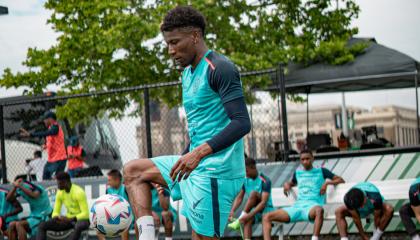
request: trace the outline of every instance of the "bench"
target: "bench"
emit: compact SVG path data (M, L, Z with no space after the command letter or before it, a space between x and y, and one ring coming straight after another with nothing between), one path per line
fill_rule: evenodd
M401 200L408 199L408 194L409 188L411 184L415 179L403 179L401 180L371 181L375 186L376 185L385 199L385 201L397 200ZM339 204L343 204L343 199L346 192L352 187L358 183L354 182L352 183L348 183L340 184L336 186L328 186L326 197L326 202L325 206L331 205L335 206ZM294 187L291 194L287 198L283 192L283 188L272 188L272 198L274 207L279 208L291 206L295 203L298 192L297 187ZM324 217L325 220L335 220L335 208L330 208L329 212L327 207L325 208ZM284 234L283 224L277 222L277 229L275 234L277 235L279 240L283 240ZM394 216L398 216L397 210L394 214Z

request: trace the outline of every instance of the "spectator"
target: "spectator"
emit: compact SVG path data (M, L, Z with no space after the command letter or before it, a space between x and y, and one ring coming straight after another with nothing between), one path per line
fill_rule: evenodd
M38 225L43 221L48 219L52 211L48 194L45 189L41 186L35 184L28 181L23 181L23 178L18 178L13 184L12 190L8 193L7 198L12 199L20 196L25 199L28 203L30 208L30 215L23 219L14 221L10 223L8 230L8 238L11 240L26 240L28 233L31 237L36 236Z
M23 211L21 204L17 201L18 200L14 197L7 199L7 196L9 192L7 189L1 188L0 189L0 221L1 233L2 233L7 229L10 222L15 221L18 219L18 214Z
M48 129L47 131L43 131L31 133L24 129L20 129L22 137L46 137L46 148L48 155L48 160L44 168L43 173L43 180L47 180L51 179L52 175L55 173L64 171L66 164L67 157L65 145L64 140L64 134L62 129L56 120L56 116L54 112L48 111L43 115L43 119L44 123Z
M59 189L56 195L56 198L52 215L52 219L41 223L38 228L37 240L46 240L46 231L63 231L71 229L74 230L68 239L75 240L80 239L81 233L89 228L89 213L86 195L83 189L79 186L71 182L71 179L69 174L65 172L61 172L56 175L57 184ZM66 208L67 212L66 216L61 216L60 214L63 203Z
M86 153L82 146L81 147L77 136L72 136L70 139L70 143L68 147L67 146L68 162L68 171L69 175L73 178L77 176L77 174L83 169L84 159L85 155L86 157Z
M42 159L42 152L38 150L34 152L34 158L28 162L27 163L26 167L28 178L29 180L31 175L31 174L35 174L36 178L36 181L42 181L43 179L43 172L45 165L48 162L44 159Z

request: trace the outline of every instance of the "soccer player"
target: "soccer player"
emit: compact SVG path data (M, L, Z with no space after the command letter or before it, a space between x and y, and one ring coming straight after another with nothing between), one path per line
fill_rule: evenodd
M190 6L178 6L167 13L160 27L170 55L177 65L183 68L182 77L183 104L187 117L190 143L183 156L165 156L131 161L125 165L124 170L125 185L137 219L137 227L142 230L139 240L154 238L154 226L151 208L151 182L167 187L171 190L171 196L176 200L175 195L179 190L183 200L183 213L188 219L193 229L192 234L192 239L215 239L220 238L224 231L233 201L241 189L245 178L244 149L242 137L250 131L250 122L243 95L239 72L232 62L222 55L208 49L205 42L205 33L206 23L202 14Z
M23 211L21 204L17 201L16 197L13 197L7 198L9 191L9 190L0 187L0 233L3 234L5 230L9 227L10 222L18 220L18 214Z
M420 178L419 176L411 185L409 191L409 198L410 202L402 206L399 211L402 222L405 226L406 230L413 240L420 240L419 234L416 231L416 226L412 220L411 218L416 218L419 223L420 223Z
M348 240L347 235L347 223L344 217L351 217L353 220L357 228L362 239L365 240L369 239L368 235L365 232L362 225L361 218L365 218L374 213L374 223L375 229L373 235L370 239L373 240L379 240L392 218L394 210L392 206L384 202L384 199L377 187L369 182L362 182L352 187L345 195L344 200L345 205L337 208L335 213L338 230L342 240Z
M61 172L65 170L67 160L67 156L64 139L64 133L61 127L57 122L55 113L48 111L43 115L43 119L44 123L49 130L45 131L30 133L24 129L20 129L22 137L38 137L46 139L46 145L45 145L48 155L48 160L44 167L43 175L42 179L47 180L51 179L52 175L55 173Z
M262 173L258 172L255 159L250 158L246 158L245 162L246 168L246 179L242 189L234 201L229 218L232 219L235 211L241 204L245 195L248 199L240 216L241 217L227 226L237 231L242 223L244 226L244 231L243 236L245 240L251 239L252 235L252 224L261 222L263 215L275 210L272 203L271 192L271 180Z
M296 170L291 181L284 184L284 194L288 196L292 187L297 185L298 189L298 195L297 200L293 206L277 210L266 214L263 218L263 231L265 240L271 239L271 225L272 221L284 222L286 223L303 221L314 222L314 227L312 240L318 240L323 223L324 213L323 205L325 204L325 196L328 185L337 185L344 182L344 180L327 169L323 168L314 168L313 165L314 158L311 152L307 150L305 150L300 153L300 162L303 168Z
M57 184L59 189L57 192L53 211L52 215L52 219L41 223L38 228L37 240L46 240L46 231L62 231L72 229L74 229L71 236L67 239L76 240L80 239L81 233L89 228L89 211L85 191L79 186L72 183L69 174L65 172L61 172L56 175ZM63 203L66 208L66 216L60 216L61 210Z
M12 199L20 196L25 199L28 203L30 207L30 215L23 219L14 221L9 224L8 233L9 239L13 240L17 239L22 240L26 240L28 234L31 236L36 236L38 226L41 222L46 221L49 217L52 211L48 194L45 189L41 186L28 181L24 181L20 178L15 180L13 184L13 188L9 191L8 195L8 199Z

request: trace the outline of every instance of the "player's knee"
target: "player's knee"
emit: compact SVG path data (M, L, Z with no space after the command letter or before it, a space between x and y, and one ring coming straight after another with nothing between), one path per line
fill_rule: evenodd
M318 217L323 217L324 213L324 209L321 207L317 207L315 210L315 215Z
M399 210L399 212L400 216L407 215L409 211L410 206L408 205L410 204L404 204Z
M344 216L344 209L341 207L340 207L335 210L335 214L336 218L343 218Z
M254 191L252 191L249 197L250 200L256 200L260 199L260 196L258 192Z
M171 221L171 213L168 211L164 211L160 214L162 214L162 217L165 222Z
M269 223L270 222L271 222L272 217L271 219L272 214L270 213L266 213L268 214L264 214L263 217L263 222Z
M12 221L14 222L9 223L9 229L13 230L14 229L16 228L16 221Z
M390 204L386 204L384 205L384 209L385 213L389 216L392 216L394 212L394 210L393 206L389 205Z

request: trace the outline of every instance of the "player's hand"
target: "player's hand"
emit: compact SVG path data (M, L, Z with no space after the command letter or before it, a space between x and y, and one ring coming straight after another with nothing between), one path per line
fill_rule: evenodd
M193 151L181 156L181 157L176 163L171 170L170 174L172 181L176 181L177 178L179 182L180 181L184 179L187 179L193 170L197 167L201 160L201 158L198 152L197 151Z
M234 218L234 212L230 212L229 217L228 218L229 222L232 222Z
M30 137L30 134L26 129L22 128L18 131L20 131L20 136L23 137Z
M324 183L321 188L320 191L320 195L324 195L326 193L328 184L326 183Z
M283 192L286 197L290 196L289 195L290 190L291 188L289 184L285 183L283 187Z
M13 184L15 187L19 187L21 184L23 180L24 179L20 178L16 180L13 182Z

